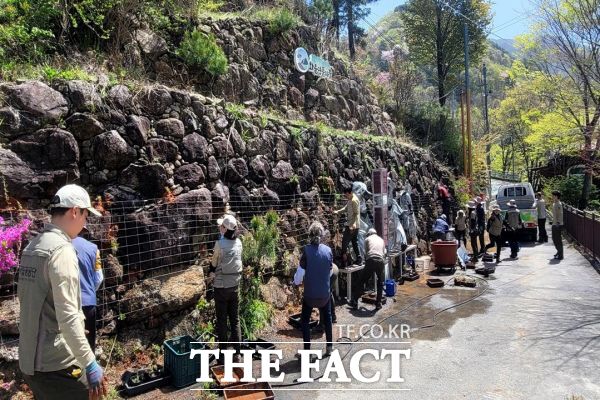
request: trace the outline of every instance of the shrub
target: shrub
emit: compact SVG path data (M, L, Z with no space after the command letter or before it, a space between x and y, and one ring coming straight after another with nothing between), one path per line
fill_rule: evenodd
M37 27L30 28L20 24L0 24L0 60L5 61L17 59L31 61L36 61L42 59L46 53L53 49L52 41L54 40L54 36L51 31L37 28Z
M267 260L271 261L275 260L277 253L277 249L279 238L279 232L277 227L278 217L276 211L269 211L263 216L256 216L252 218L250 225L250 231L242 237L243 246L242 261L245 266L249 266L254 267L257 275L263 261Z
M225 73L228 68L228 60L223 50L216 42L214 35L208 35L195 29L185 33L184 38L176 52L177 55L182 58L187 65L201 68L212 75L220 75Z

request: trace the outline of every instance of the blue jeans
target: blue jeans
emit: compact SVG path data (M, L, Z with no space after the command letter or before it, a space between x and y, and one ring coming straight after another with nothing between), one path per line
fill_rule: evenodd
M314 307L309 305L305 300L302 305L301 318L301 325L303 334L304 348L306 350L310 349L310 341L311 341L309 324L312 311ZM327 346L332 346L333 344L331 307L330 302L332 300L328 300L326 304L318 309L320 314L324 316L324 321Z

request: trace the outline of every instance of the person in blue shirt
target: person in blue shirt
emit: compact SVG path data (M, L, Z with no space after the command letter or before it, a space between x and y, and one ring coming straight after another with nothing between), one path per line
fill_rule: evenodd
M97 246L84 238L80 236L71 241L76 251L80 270L80 282L82 301L82 308L85 318L85 325L86 337L93 352L95 352L96 336L96 306L97 304L96 293L103 280L103 274L101 266L101 262L100 253Z
M447 232L449 231L449 226L447 222L447 218L445 214L441 214L435 221L432 227L434 241L437 240L445 240Z
M314 308L318 308L324 324L326 337L326 349L325 356L330 355L333 349L332 320L331 307L330 303L331 299L331 283L330 278L333 262L333 254L330 247L321 243L323 237L325 233L323 226L318 222L313 222L309 228L309 244L304 247L302 253L300 261L300 265L304 270L304 294L301 315L301 323L305 350L310 349L310 329L309 325L311 313Z

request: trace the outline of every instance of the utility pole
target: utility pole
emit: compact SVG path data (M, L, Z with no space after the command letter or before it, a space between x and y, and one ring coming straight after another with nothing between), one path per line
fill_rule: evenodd
M461 91L460 96L460 104L461 126L462 152L463 152L463 170L466 177L468 174L468 161L467 154L465 125L464 96L464 92Z
M490 155L491 147L489 139L489 135L490 129L489 125L488 108L488 99L487 76L487 68L484 62L482 71L483 75L484 99L484 113L485 123L486 145L486 160L488 176L488 191L491 196L492 191L491 178L491 157Z
M466 17L467 13L468 3L469 0L464 0L463 7L464 46L465 68L465 89L466 111L466 127L468 154L468 166L467 170L468 172L467 177L472 179L472 161L473 155L472 151L471 128L471 107L470 88L469 65L469 37L467 19Z

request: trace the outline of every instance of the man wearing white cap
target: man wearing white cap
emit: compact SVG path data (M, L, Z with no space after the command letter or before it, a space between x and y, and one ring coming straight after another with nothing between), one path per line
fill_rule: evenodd
M213 283L217 324L216 325L220 349L225 350L231 343L237 352L234 357L235 361L239 360L241 344L241 333L239 317L239 286L242 270L242 242L237 236L237 221L232 215L226 214L217 221L219 226L220 232L223 236L215 243L211 267L211 272L215 272L215 278ZM230 335L228 335L228 321L230 328Z
M82 187L75 185L66 185L57 192L50 205L51 223L46 225L42 233L35 237L23 251L19 273L18 295L20 303L19 365L25 380L33 392L36 399L67 399L72 400L94 398L101 398L106 395L106 386L102 369L98 364L85 335L82 307L78 259L71 241L79 234L86 222L89 213L100 216L99 212L92 207L89 195Z

